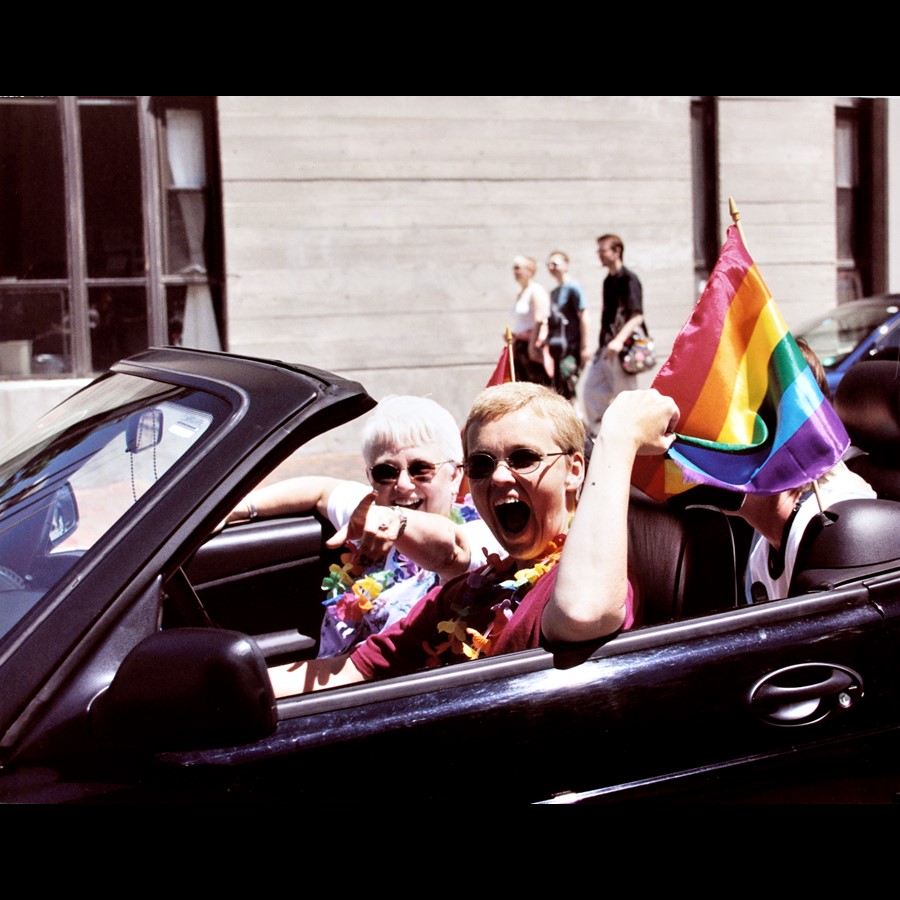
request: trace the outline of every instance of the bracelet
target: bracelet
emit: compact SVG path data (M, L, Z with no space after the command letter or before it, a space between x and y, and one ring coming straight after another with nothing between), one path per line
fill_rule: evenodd
M252 501L248 499L247 501L248 511L248 521L253 521L258 515L258 510L256 504Z
M397 534L394 540L398 540L405 532L408 522L408 518L405 512L401 509L395 506L391 508L398 513L400 523Z

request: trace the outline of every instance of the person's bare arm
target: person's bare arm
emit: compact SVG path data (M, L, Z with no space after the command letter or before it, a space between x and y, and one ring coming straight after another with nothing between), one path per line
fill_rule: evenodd
M580 333L581 337L580 356L581 365L584 366L589 362L592 356L592 352L589 346L589 332L590 318L587 306L579 311Z
M613 633L623 625L627 592L627 519L631 472L636 455L663 454L672 443L679 410L673 401L652 389L619 393L604 415L594 447L576 513L566 539L553 591L542 616L542 633L550 642L568 642L590 640Z
M337 687L361 682L365 679L347 655L338 657L311 660L269 667L268 672L277 698L307 693L327 688Z
M637 314L629 318L617 334L607 344L606 348L608 355L618 355L623 349L625 343L631 335L635 328L642 324L644 319L642 314Z
M549 295L541 285L535 284L532 291L531 300L531 308L534 324L531 340L532 346L538 349L542 348L546 342L549 332L548 322L550 313L550 304Z
M275 516L314 511L326 516L328 499L341 480L323 476L299 476L263 487L254 489L228 514L223 524L250 520L257 517Z

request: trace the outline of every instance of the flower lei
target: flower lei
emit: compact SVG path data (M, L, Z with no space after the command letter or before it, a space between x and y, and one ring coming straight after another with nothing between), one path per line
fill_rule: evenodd
M353 553L347 552L340 556L341 565L333 564L329 566L329 572L321 584L321 589L326 592L325 606L335 606L334 614L342 621L357 624L372 610L381 594L399 582L411 577L422 569L418 565L395 551L393 567L378 569L373 567L368 570L353 562ZM462 524L478 517L471 502L462 505L452 504L449 516L456 524Z
M461 602L452 606L457 617L437 623L438 633L448 637L436 646L424 645L429 655L428 665L434 667L442 664L441 657L448 652L473 660L489 653L492 642L500 635L523 599L538 580L558 565L565 539L565 534L559 534L549 543L547 555L529 567L516 570L511 577L501 580L510 567L510 560L501 560L495 553L489 557L487 568L469 574ZM490 613L486 627L481 631L469 624L470 619L483 620Z
M329 573L323 580L321 588L328 593L322 605L328 606L335 605L335 614L341 621L357 624L372 610L381 594L396 583L414 575L421 568L400 554L395 554L395 567L378 570L372 569L367 571L361 566L354 563L352 553L341 554L341 565L333 564L329 566Z

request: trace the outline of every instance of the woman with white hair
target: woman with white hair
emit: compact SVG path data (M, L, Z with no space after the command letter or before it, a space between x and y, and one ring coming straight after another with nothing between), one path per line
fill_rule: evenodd
M300 476L251 491L227 518L226 523L316 510L338 529L327 545L333 549L353 541L354 551L342 557L342 566L333 565L323 585L327 603L320 638L319 658L343 654L359 642L403 617L431 587L483 564L489 554L503 551L468 499L460 505L456 502L463 474L461 430L449 412L430 398L391 395L380 402L364 426L362 450L370 485L322 476Z

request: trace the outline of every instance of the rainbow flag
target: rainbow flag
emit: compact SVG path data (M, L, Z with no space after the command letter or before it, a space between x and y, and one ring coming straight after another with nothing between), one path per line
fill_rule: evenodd
M825 398L734 225L730 226L716 265L694 310L674 342L671 354L655 376L652 386L678 403L680 415L676 440L665 457L638 457L631 482L656 500L666 500L701 484L744 493L772 494L813 481L834 467L849 445L849 436L830 403Z

